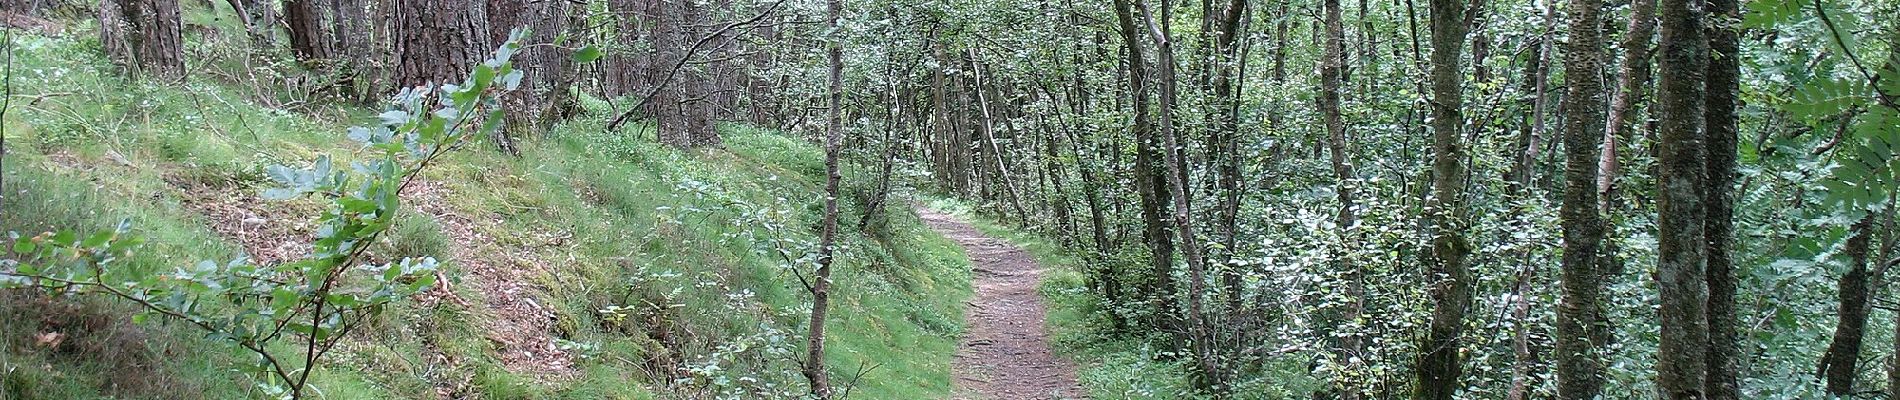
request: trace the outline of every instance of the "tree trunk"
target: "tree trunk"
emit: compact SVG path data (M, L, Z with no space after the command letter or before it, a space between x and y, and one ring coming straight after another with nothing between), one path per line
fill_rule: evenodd
M1431 62L1433 133L1432 195L1426 209L1434 224L1427 277L1435 308L1431 318L1428 336L1424 342L1417 372L1419 383L1413 398L1423 400L1449 400L1457 395L1462 365L1459 338L1462 334L1465 314L1472 300L1470 271L1466 259L1472 249L1463 235L1464 215L1462 203L1465 153L1461 139L1463 122L1461 53L1467 33L1464 23L1464 4L1458 0L1430 0Z
M473 62L492 49L487 40L485 3L453 0L395 0L394 32L396 69L392 81L403 88L432 84L455 83L467 75Z
M1347 152L1344 123L1340 108L1340 93L1342 89L1342 67L1344 63L1343 43L1344 37L1339 0L1322 0L1324 35L1323 51L1320 62L1321 88L1317 101L1323 125L1327 133L1327 148L1330 152L1331 167L1335 180L1335 191L1339 204L1335 222L1337 230L1349 235L1356 223L1354 192L1354 176ZM1346 288L1345 297L1350 301L1334 321L1353 321L1359 319L1364 303L1360 269L1343 261L1334 261L1334 268L1345 271ZM1360 332L1348 332L1342 335L1333 335L1337 341L1334 357L1345 362L1348 368L1356 368L1361 345ZM1332 385L1342 391L1338 396L1343 400L1356 400L1362 398L1362 391L1357 378L1352 377L1357 371L1336 374Z
M807 340L807 356L804 363L803 373L809 382L811 395L821 400L830 400L833 395L825 362L825 324L828 312L830 279L838 230L838 211L837 199L840 195L840 145L843 140L842 121L843 66L841 45L839 40L828 40L826 47L828 66L828 118L825 137L825 206L817 260L818 266L811 289L813 296L813 306ZM826 22L832 35L838 35L839 21L842 10L842 0L826 0Z
M1143 0L1139 5L1157 47L1157 62L1159 90L1159 135L1166 164L1167 178L1172 200L1173 223L1181 245L1180 249L1188 265L1188 291L1186 295L1189 343L1196 361L1195 373L1197 386L1204 390L1219 390L1218 370L1209 345L1209 333L1202 307L1206 291L1206 265L1191 219L1191 201L1187 186L1187 169L1182 148L1175 132L1173 117L1175 113L1177 86L1173 43L1169 35L1169 19L1157 19ZM1160 5L1159 15L1170 15L1168 2Z
M1211 111L1210 120L1216 121L1212 137L1218 153L1217 182L1221 196L1216 215L1214 239L1219 243L1218 262L1223 271L1222 284L1227 292L1228 310L1238 310L1241 305L1241 273L1239 268L1231 263L1236 249L1236 234L1242 187L1239 183L1243 169L1239 153L1240 97L1242 86L1237 81L1245 78L1240 72L1247 61L1242 55L1240 40L1243 21L1248 14L1247 0L1232 0L1222 11L1217 26L1220 31L1214 37L1218 64L1214 69L1212 92L1218 106Z
M146 76L169 79L182 77L185 69L182 57L182 24L177 0L104 0L100 10L101 24L108 27L101 29L101 41L110 56L120 59L132 76Z
M1704 118L1707 155L1706 180L1703 207L1706 213L1704 230L1707 262L1709 348L1705 382L1708 400L1738 400L1740 396L1738 377L1741 338L1736 307L1737 281L1731 248L1734 240L1734 206L1733 187L1736 183L1739 131L1737 112L1739 105L1741 54L1738 42L1739 0L1707 0L1707 10L1714 22L1707 25L1709 49Z
M285 12L284 19L289 31L291 48L298 60L309 66L320 66L331 57L330 48L331 39L325 24L323 15L317 6L316 0L289 0L284 2Z
M1703 131L1705 96L1705 75L1709 57L1705 26L1706 12L1697 0L1663 0L1658 3L1661 38L1657 118L1662 122L1658 130L1658 185L1657 192L1658 260L1656 277L1660 301L1660 339L1657 366L1661 395L1664 400L1703 400L1708 393L1706 385L1709 338L1706 221L1707 161Z
M1847 272L1838 278L1838 320L1830 343L1819 364L1817 376L1825 381L1827 391L1830 395L1845 397L1853 395L1854 382L1858 374L1859 359L1869 312L1870 283L1868 266L1873 223L1878 214L1870 213L1852 226L1851 234L1842 252L1849 257Z
M1565 60L1566 92L1562 104L1566 158L1565 184L1561 212L1563 243L1561 295L1557 311L1557 367L1558 397L1568 399L1593 399L1601 395L1604 378L1607 320L1603 312L1602 295L1607 281L1599 257L1604 225L1594 184L1598 173L1598 141L1604 128L1603 87L1598 79L1603 73L1602 37L1600 31L1603 3L1595 0L1572 0L1569 6L1571 39L1566 48Z
M1648 88L1651 74L1650 63L1651 52L1650 42L1655 30L1655 0L1633 0L1630 18L1620 46L1625 56L1618 75L1618 88L1612 99L1599 162L1600 175L1597 184L1600 207L1606 213L1612 210L1618 188L1616 181L1620 174L1619 146L1630 141L1632 134L1631 122L1636 105L1641 104Z
M1149 133L1152 126L1149 121L1147 78L1144 56L1130 0L1114 0L1120 32L1124 43L1134 118L1131 129L1137 145L1134 163L1134 184L1141 199L1141 213L1144 224L1143 239L1149 249L1152 274L1147 290L1157 315L1165 315L1175 309L1172 258L1174 246L1166 220L1169 191L1163 185L1156 160L1157 145ZM1157 326L1165 327L1173 324L1171 320L1155 320Z

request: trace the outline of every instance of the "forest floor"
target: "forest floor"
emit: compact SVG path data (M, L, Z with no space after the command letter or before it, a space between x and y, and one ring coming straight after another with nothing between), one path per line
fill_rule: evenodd
M972 264L974 295L966 314L967 326L953 362L954 398L958 400L1032 400L1081 398L1074 364L1052 353L1045 321L1045 309L1037 292L1044 271L1027 250L1003 240L986 236L975 227L950 215L919 207L916 213L932 228L963 246Z

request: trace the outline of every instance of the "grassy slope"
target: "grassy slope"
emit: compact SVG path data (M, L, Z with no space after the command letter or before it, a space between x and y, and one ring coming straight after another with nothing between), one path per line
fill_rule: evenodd
M521 158L505 157L478 145L459 152L425 178L446 188L448 206L492 242L461 256L532 261L533 298L557 314L553 336L578 362L561 378L509 372L486 335L491 314L454 259L447 268L456 294L472 305L414 303L395 310L321 370L316 385L332 398L430 398L443 391L493 398L638 398L793 391L802 386L793 355L800 348L808 297L772 243L800 254L816 241L823 154L805 141L745 128L727 129L725 150L680 152L626 136L597 133L598 121L586 116L525 142ZM238 91L199 75L179 86L122 81L112 75L88 31L60 37L20 36L15 71L16 109L7 114L1 231L35 232L55 228L95 229L128 217L152 243L122 273L147 273L207 259L230 259L242 247L206 226L212 222L191 207L197 198L249 203L262 188L261 169L282 159L295 166L324 153L348 160L353 148L341 133L349 124L369 122L367 110L343 108L295 113L253 105ZM109 301L80 299L52 302L12 292L0 300L0 398L243 398L250 381L228 368L244 356L173 323L128 323L129 307ZM969 289L965 262L956 245L932 233L901 207L875 238L850 232L838 274L830 362L841 381L870 366L854 395L863 398L939 398L949 390L948 367ZM449 246L441 225L420 214L406 216L383 250L387 254L440 252ZM36 345L30 335L54 331L69 335L58 348ZM857 197L846 197L847 224L857 221ZM291 214L268 224L295 224L314 213ZM866 182L865 170L849 168L848 181ZM215 47L204 38L188 38L196 49Z

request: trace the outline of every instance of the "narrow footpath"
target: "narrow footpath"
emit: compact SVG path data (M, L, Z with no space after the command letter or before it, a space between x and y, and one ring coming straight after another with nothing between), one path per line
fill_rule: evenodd
M953 364L954 385L953 396L955 400L1045 400L1082 398L1082 392L1077 385L1075 366L1052 353L1045 325L1045 309L1036 290L1044 270L1026 250L1003 240L989 237L969 224L933 210L917 208L918 215L933 229L959 243L971 259L975 293L966 312L966 330Z

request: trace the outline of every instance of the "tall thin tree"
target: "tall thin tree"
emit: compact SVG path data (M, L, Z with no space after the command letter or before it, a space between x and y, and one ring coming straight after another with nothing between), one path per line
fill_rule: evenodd
M1606 278L1598 258L1604 223L1599 210L1595 185L1601 153L1597 149L1605 125L1602 82L1598 79L1603 73L1602 35L1600 31L1603 2L1595 0L1572 0L1569 5L1571 39L1565 50L1565 93L1561 106L1564 117L1564 143L1566 154L1565 183L1561 211L1563 246L1561 296L1557 310L1556 333L1558 397L1568 399L1593 399L1600 395L1604 379L1606 323L1601 302Z
M1462 135L1463 119L1461 53L1468 31L1464 24L1465 4L1457 0L1430 0L1431 69L1432 149L1433 154L1431 192L1426 211L1433 222L1432 241L1426 276L1435 307L1416 371L1419 382L1413 398L1424 400L1450 400L1457 394L1461 369L1459 337L1463 334L1465 313L1471 302L1471 273L1466 259L1472 249L1463 235L1464 215L1462 203L1465 153Z
M825 362L825 327L828 311L832 269L838 232L838 198L840 194L840 178L839 167L840 145L843 139L842 126L842 46L839 35L839 18L842 11L842 0L827 0L826 22L832 35L827 42L828 78L828 117L825 136L825 206L817 258L818 265L810 290L813 296L813 305L807 339L807 354L804 364L803 373L809 382L811 394L821 400L829 400L833 394Z
M1707 349L1709 344L1706 216L1704 212L1707 167L1706 140L1703 132L1706 70L1709 54L1706 33L1706 11L1700 0L1660 0L1659 7L1660 35L1658 103L1658 185L1657 192L1658 260L1656 276L1660 303L1659 312L1660 336L1656 370L1663 400L1703 400L1707 394Z

